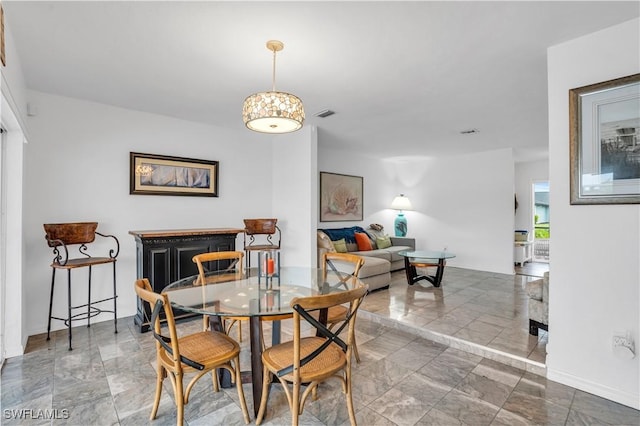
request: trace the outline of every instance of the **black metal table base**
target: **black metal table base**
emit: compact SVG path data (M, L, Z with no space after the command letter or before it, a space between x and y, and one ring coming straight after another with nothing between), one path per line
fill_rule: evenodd
M439 259L437 264L422 262L411 262L408 256L404 258L405 265L405 269L408 285L413 285L417 282L423 280L427 280L435 287L440 287L443 276L445 264L445 259ZM418 266L435 266L437 269L435 275L418 275L416 267Z

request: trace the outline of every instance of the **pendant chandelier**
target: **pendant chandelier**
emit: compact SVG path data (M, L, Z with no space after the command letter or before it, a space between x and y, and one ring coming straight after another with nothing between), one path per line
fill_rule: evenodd
M297 96L283 92L276 92L275 87L276 53L284 48L283 42L275 40L271 40L266 43L267 48L273 52L273 64L272 91L256 93L247 97L244 102L243 109L243 120L247 128L254 131L265 133L286 133L298 130L302 127L305 116L302 102Z

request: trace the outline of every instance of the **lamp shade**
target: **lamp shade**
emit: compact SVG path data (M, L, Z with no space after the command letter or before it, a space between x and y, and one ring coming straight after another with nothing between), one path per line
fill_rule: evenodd
M305 116L302 101L294 95L288 93L271 91L273 92L262 92L254 94L246 98L243 107L243 120L248 128L254 131L265 133L286 133L296 131L302 127Z
M280 41L276 40L269 40L266 44L267 48L273 52L273 66L272 91L255 93L247 97L243 104L242 118L247 128L254 131L265 133L286 133L298 130L302 127L305 117L302 101L296 96L288 93L275 91L276 53L284 48L284 44Z
M400 210L413 210L411 203L408 197L404 196L404 194L400 194L400 195L395 197L391 204L391 209Z

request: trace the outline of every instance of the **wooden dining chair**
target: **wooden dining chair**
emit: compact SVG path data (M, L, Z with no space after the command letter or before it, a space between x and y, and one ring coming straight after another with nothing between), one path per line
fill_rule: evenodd
M223 368L229 371L235 382L245 422L249 424L250 420L242 386L239 359L240 347L238 343L224 333L211 331L204 331L189 335L178 337L172 309L167 295L154 293L149 282L146 278L135 281L135 292L144 301L150 304L152 314L151 319L153 330L153 335L156 340L157 368L157 377L154 403L149 420L155 420L160 402L164 378L168 375L172 384L177 410L177 426L182 426L184 419L184 407L188 402L190 393L195 383L207 373L212 372L214 390L218 391L216 375L216 369ZM162 335L160 313L163 309L169 336ZM184 373L196 373L185 388L183 383Z
M243 261L244 253L239 251L220 251L216 252L203 253L193 256L192 260L197 266L199 273L198 283L202 284L212 281L205 275L211 271L225 271L241 273L243 270ZM248 319L245 317L224 317L222 321L223 329L226 334L230 334L229 333L234 324L238 323L238 340L242 343L242 325L241 321ZM203 329L207 331L209 324L209 319L206 315L203 319ZM215 262L214 267L211 267L211 262Z
M291 410L293 426L298 426L298 417L302 413L306 399L312 392L316 398L317 385L330 378L338 378L342 383L342 389L346 395L347 405L351 426L356 424L352 398L351 356L354 342L356 313L367 290L367 285L353 289L329 294L295 298L289 303L293 310L293 340L273 346L264 350L262 354L263 370L263 388L259 411L256 420L257 426L261 423L265 414L272 375L275 375L283 386ZM348 304L348 312L343 323L333 333L313 315L314 311L344 304ZM302 337L301 325L305 320L319 331L314 337ZM347 327L347 338L346 343L339 335ZM301 395L301 384L306 383L306 388ZM289 382L293 386L289 390Z
M360 270L364 263L364 259L360 256L347 253L325 252L322 257L323 280L326 282L327 274L329 270L336 272L341 278L341 282L348 279L352 276L358 276ZM328 308L327 321L330 330L345 319L348 312L347 307L340 305ZM356 342L354 336L354 354L357 362L360 363L360 359ZM348 273L339 271L348 268L339 268L336 265L346 264L349 269L353 268Z

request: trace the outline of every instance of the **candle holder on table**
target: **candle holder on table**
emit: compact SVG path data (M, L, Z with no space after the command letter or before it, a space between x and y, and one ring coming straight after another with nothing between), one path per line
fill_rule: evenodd
M278 286L280 285L280 250L264 250L258 252L258 281L259 285L265 284L268 290L273 290L273 286L274 278Z

